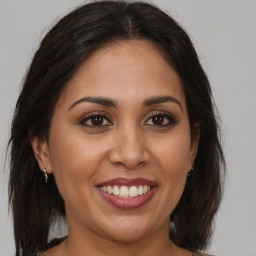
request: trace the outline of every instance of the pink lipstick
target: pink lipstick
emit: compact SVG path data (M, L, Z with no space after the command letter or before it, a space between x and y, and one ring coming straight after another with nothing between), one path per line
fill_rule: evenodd
M157 189L158 183L142 178L129 179L125 178L117 178L102 182L96 185L97 190L103 197L107 201L115 207L127 210L132 209L139 208L145 204L152 198L155 193Z

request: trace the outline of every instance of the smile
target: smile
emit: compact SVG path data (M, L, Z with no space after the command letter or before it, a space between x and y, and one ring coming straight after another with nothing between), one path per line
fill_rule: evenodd
M134 209L142 206L148 202L152 198L156 191L157 187L157 183L146 179L141 178L131 179L121 178L117 178L111 180L105 181L97 185L96 187L99 192L107 202L118 208L124 209L126 210L130 209Z
M109 186L100 186L99 188L103 191L109 194L112 194L120 198L133 198L145 194L150 191L152 187L151 187L147 185L132 186L130 187L122 185L121 187L117 185L112 186L108 185Z

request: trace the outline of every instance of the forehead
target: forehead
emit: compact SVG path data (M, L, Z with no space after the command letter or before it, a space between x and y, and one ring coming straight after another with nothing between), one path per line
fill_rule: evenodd
M132 41L116 42L97 51L86 60L83 63L67 85L62 95L61 99L77 100L77 97L92 96L112 97L123 102L130 99L139 101L145 98L165 94L177 97L185 106L185 100L182 83L180 78L168 62L157 46L150 42L141 40L130 40Z

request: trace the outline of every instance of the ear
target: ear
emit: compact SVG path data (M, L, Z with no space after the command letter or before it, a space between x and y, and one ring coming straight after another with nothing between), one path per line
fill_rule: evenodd
M42 170L45 168L47 172L48 173L52 173L52 169L50 161L49 150L48 144L46 140L39 137L34 137L30 139L31 144L34 154L35 158L36 158L40 169Z
M200 136L200 125L199 123L195 123L193 129L191 137L190 155L190 162L188 167L189 167L188 171L190 171L193 167L194 161L197 153L198 147Z

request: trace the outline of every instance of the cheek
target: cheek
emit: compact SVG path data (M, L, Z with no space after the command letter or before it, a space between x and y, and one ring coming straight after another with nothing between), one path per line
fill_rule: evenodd
M172 173L175 175L175 174L179 175L181 173L187 172L187 168L190 161L190 137L189 133L183 133L164 138L160 141L157 142L159 143L155 143L154 152L155 157L158 161L158 165L162 167L160 168L165 172L167 176Z
M60 192L64 199L68 201L68 197L73 199L79 195L86 194L90 188L90 182L92 182L92 177L95 173L99 166L102 162L104 157L104 145L86 140L84 134L74 133L70 132L66 133L65 130L58 129L58 136L52 137L52 142L50 145L50 154L52 169L58 188ZM54 129L52 134L54 136Z
M179 201L184 189L186 181L188 168L190 159L190 144L189 135L184 134L180 137L173 137L159 143L161 146L155 147L155 159L157 159L157 166L159 166L159 175L161 175L160 180L161 180L162 198L161 203L167 205L164 207L168 208L169 212L171 213Z

